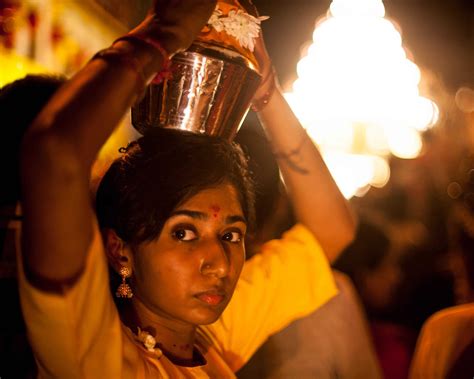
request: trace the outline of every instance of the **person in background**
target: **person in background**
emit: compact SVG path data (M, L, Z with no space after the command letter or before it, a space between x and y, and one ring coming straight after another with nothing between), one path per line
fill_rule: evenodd
M57 89L64 83L65 78L57 76L43 75L29 75L6 85L0 89L0 118L2 127L3 145L0 151L0 163L2 175L2 183L0 190L0 286L3 302L0 325L0 378L34 378L36 369L32 353L27 340L25 327L19 303L16 269L15 234L21 227L21 208L17 205L20 197L19 160L20 144L23 136L30 124Z
M400 268L396 256L392 255L392 243L383 228L371 220L365 218L360 221L355 240L343 251L333 267L347 274L352 280L361 299L369 321L370 333L373 340L384 378L389 379L403 379L407 378L416 338L416 331L391 318L392 313L397 300L397 291L402 280Z
M414 357L410 372L410 379L432 378L437 379L445 378L450 379L474 377L474 364L472 358L474 354L474 160L473 156L467 156L461 167L462 174L459 181L462 191L452 207L452 211L448 221L448 226L451 244L450 260L453 273L457 305L439 311L434 314L424 323L417 343Z
M89 171L96 155L123 115L159 70L165 67L170 56L187 48L214 10L215 2L207 0L155 1L146 19L128 35L97 55L56 93L27 131L22 146L22 202L25 218L22 233L22 257L19 261L19 286L23 310L40 377L134 378L175 377L217 378L232 377L266 338L296 318L314 311L337 293L326 258L332 259L351 241L354 231L352 213L331 177L319 153L294 116L274 80L273 73L260 36L256 52L264 78L253 102L280 161L299 224L291 229L279 240L263 245L262 251L244 266L245 236L253 223L253 194L242 152L238 147L220 138L156 128L128 146L122 156L112 164L99 186L94 212L88 192ZM124 301L117 307L109 290L106 255L113 272L121 276L122 282L115 292Z
M339 293L326 304L308 316L295 321L280 332L270 337L251 359L237 374L240 379L253 378L369 378L374 379L381 378L380 369L368 331L368 327L364 312L357 294L349 278L344 274L334 271L335 280ZM249 165L256 188L256 231L246 242L249 255L258 254L261 246L267 241L281 237L282 233L294 224L291 206L280 178L278 166L271 149L261 130L246 123L238 133L236 140L249 157Z

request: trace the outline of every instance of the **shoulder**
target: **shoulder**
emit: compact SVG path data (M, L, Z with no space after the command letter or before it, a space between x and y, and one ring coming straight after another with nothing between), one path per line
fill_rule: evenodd
M322 254L322 249L318 241L310 230L301 224L296 224L284 233L281 238L268 241L262 245L260 253L255 256L264 256L265 254L284 253L292 254L292 256L299 252L303 253Z
M430 317L425 323L423 327L424 333L437 334L449 334L452 329L456 329L460 327L463 328L469 324L474 324L474 304L467 304L448 308L437 312Z
M424 324L418 340L411 370L411 379L415 379L428 377L439 378L443 377L455 359L459 354L474 338L474 304L467 304L448 308L440 311L431 316Z

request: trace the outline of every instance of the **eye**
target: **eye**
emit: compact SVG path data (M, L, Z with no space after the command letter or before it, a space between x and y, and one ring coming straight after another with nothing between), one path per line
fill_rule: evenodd
M233 243L238 243L242 241L243 236L242 232L238 231L229 231L231 232L227 232L222 236L222 240Z
M181 228L174 230L172 233L173 238L180 241L192 241L196 239L197 235L194 230L187 228Z

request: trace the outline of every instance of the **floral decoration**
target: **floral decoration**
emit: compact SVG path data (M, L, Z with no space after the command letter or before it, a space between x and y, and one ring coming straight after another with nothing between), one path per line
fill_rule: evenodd
M268 16L255 17L247 13L240 9L232 10L225 16L220 8L217 6L207 24L219 32L224 32L233 37L238 41L241 46L253 52L255 45L255 39L258 38L260 31L260 26L261 22L269 18Z
M155 355L159 358L162 354L161 350L155 347L156 345L156 341L155 339L151 334L144 330L141 330L138 326L138 332L136 336L138 340L139 341L140 341L149 352L155 353Z

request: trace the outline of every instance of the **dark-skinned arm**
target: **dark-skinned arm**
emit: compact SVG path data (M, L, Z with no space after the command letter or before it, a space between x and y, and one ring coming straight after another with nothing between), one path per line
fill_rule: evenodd
M93 236L94 214L89 193L89 178L91 166L98 152L126 112L139 95L137 81L149 82L155 74L161 70L165 61L163 54L151 44L127 40L115 42L112 48L125 57L133 60L133 65L127 64L126 59L122 61L101 58L92 60L60 88L36 119L24 137L21 156L22 202L24 218L22 247L26 274L33 284L61 290L78 278L84 267L87 252ZM158 41L165 51L171 55L187 48L209 18L215 6L216 1L206 0L167 1L159 0L154 3L146 19L130 34Z
M263 126L270 141L284 179L287 190L294 209L297 220L308 228L317 238L330 262L334 261L340 253L354 238L356 226L356 221L347 201L342 195L323 160L321 154L296 117L284 97L274 74L270 59L264 45L261 35L256 45L256 55L263 73L263 82L256 94L254 99L265 99L267 104L257 101L260 109L257 114Z

